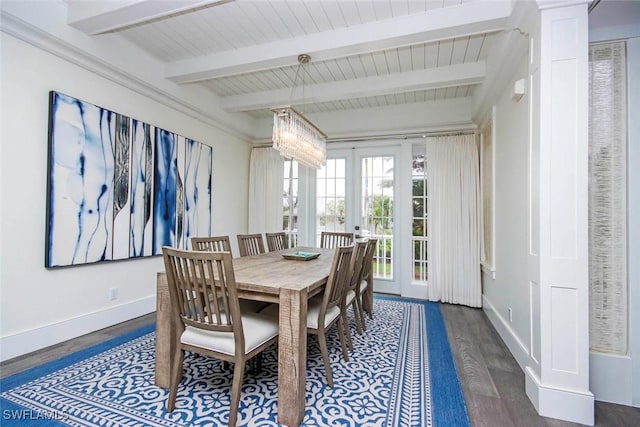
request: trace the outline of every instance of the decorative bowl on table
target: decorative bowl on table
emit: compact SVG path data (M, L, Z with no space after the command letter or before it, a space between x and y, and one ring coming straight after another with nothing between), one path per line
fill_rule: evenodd
M293 260L306 261L318 258L320 255L320 253L306 252L299 251L295 252L283 254L282 255L283 257L288 260Z

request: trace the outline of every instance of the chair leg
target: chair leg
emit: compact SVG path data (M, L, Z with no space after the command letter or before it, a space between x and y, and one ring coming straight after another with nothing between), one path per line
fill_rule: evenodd
M357 309L358 315L358 320L360 324L362 331L366 331L366 326L364 313L362 301L361 300L362 296L360 295L354 299L356 307L354 307L354 311L355 310Z
M262 353L258 353L255 357L250 360L250 372L253 374L258 374L262 372L263 360L263 353L261 352Z
M325 374L327 381L328 387L333 387L333 381L332 372L329 360L328 351L325 334L324 330L318 329L318 340L325 368Z
M363 293L363 301L365 302L364 306L364 310L366 310L368 314L370 319L373 319L373 284L371 280L367 280L367 286Z
M344 310L341 309L341 314L343 325L344 323L345 334L347 338L347 343L349 350L353 350L353 345L349 324L348 319L346 313L346 309Z
M342 350L343 358L347 363L349 360L347 348L345 340L345 328L343 324L342 317L340 317L337 322L337 326L339 335L340 342Z
M229 412L229 427L235 427L237 422L238 410L241 392L241 388L244 374L245 364L242 360L236 360L234 367L234 371L233 380L231 391L231 400Z
M171 412L174 411L177 394L177 390L182 378L182 374L184 354L178 343L174 352L173 359L173 363L170 381L170 390L167 405L167 412Z
M357 297L355 297L351 303L352 310L354 314L354 321L355 319L357 333L362 336L363 331L361 326L361 322L360 313L357 306Z

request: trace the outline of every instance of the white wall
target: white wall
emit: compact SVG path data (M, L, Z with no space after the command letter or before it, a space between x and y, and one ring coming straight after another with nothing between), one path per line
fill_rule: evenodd
M488 273L483 273L483 305L487 314L520 365L524 368L529 349L528 344L530 340L529 303L529 286L527 278L528 195L527 188L529 111L528 106L528 92L517 102L511 99L511 83L505 90L498 99L495 106L494 135L494 151L495 185L494 195L495 209L495 261L495 280ZM512 83L521 78L527 78L527 66L529 62L525 59L512 79ZM509 307L512 311L511 321L509 315Z
M3 360L144 314L155 310L155 273L163 269L161 257L157 257L48 270L44 269L45 217L47 165L48 92L55 90L161 127L214 147L213 233L234 235L246 231L248 204L248 172L250 145L233 136L48 53L1 32L1 36L2 138L0 145L0 189L1 195L0 242L0 356ZM108 292L111 287L118 287L119 299L109 302Z

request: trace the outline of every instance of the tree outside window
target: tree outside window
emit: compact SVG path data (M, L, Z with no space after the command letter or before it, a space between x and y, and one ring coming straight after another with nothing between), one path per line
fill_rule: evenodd
M298 222L298 162L290 160L284 160L284 167L283 196L283 228L289 240L289 247L295 247L297 244Z
M414 146L414 152L412 164L412 233L414 282L426 283L428 278L428 262L427 245L428 241L427 228L428 213L427 208L426 161L424 154L424 146Z

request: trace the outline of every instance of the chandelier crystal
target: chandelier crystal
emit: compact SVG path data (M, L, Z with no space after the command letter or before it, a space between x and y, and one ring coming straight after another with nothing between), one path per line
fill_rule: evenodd
M322 132L305 117L291 106L285 106L272 109L274 115L272 140L274 149L278 150L282 156L294 160L307 167L317 169L321 168L326 162L326 135ZM299 65L296 78L302 64L307 64L310 60L310 55L302 54L298 56ZM304 77L302 81L304 99ZM295 81L292 90L292 95L295 88Z

